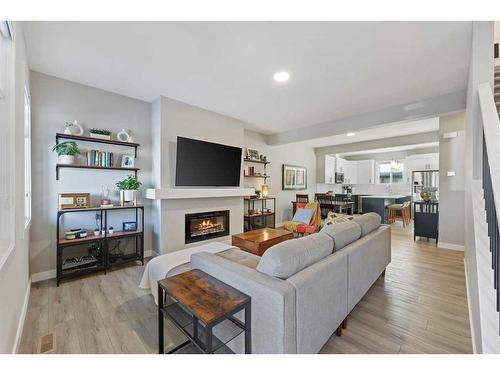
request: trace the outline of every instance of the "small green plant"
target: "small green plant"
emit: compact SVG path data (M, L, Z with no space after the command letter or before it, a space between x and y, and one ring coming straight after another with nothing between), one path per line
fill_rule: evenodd
M76 143L72 141L67 141L69 142L64 142L57 144L54 146L52 151L54 151L59 155L57 156L66 155L75 156L80 154L80 151Z
M110 136L112 133L112 132L108 130L92 128L92 129L89 130L90 133L104 135Z
M117 186L119 190L138 190L142 184L143 183L139 182L137 178L132 175L129 175L128 177L116 183L116 187Z

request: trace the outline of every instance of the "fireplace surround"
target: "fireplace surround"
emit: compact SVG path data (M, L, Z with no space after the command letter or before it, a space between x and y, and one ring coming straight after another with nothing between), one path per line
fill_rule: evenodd
M225 210L223 211L215 211L185 214L185 244L226 236L230 234L229 215L229 210Z

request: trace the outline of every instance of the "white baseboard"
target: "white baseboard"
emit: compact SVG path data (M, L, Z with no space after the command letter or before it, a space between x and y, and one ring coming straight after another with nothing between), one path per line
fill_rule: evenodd
M14 343L12 350L12 354L16 354L18 352L20 343L21 341L26 317L29 301L31 286L31 279L29 279L28 282L22 309L18 324L16 335Z
M468 277L467 263L465 257L464 259L464 266L465 278L466 288L467 298L468 308L469 318L469 322L471 333L472 345L473 349L473 353L478 354L476 345L475 336L474 326L472 322L472 314L470 296Z
M452 250L460 251L464 251L465 249L466 248L462 245L455 244L438 241L438 247L441 248Z
M56 270L54 269L50 270L37 273L31 275L31 282L33 283L37 282L51 279L56 278Z

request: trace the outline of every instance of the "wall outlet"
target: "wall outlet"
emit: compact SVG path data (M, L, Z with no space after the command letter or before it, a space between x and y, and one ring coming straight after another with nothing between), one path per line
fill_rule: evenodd
M455 171L447 171L447 175L448 177L452 177L456 175Z

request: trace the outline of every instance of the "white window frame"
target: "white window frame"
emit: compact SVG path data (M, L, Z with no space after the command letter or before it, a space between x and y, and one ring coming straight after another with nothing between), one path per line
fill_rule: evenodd
M396 160L396 162L400 165L402 165L402 172L403 176L400 182L394 183L393 180L393 171L389 171L389 179L390 179L389 183L386 183L380 182L380 170L379 166L382 164L390 164L392 160L384 160L382 161L377 161L376 163L376 167L375 171L376 175L376 183L379 185L388 185L386 184L394 185L400 185L405 183L404 174L405 176L405 160Z

